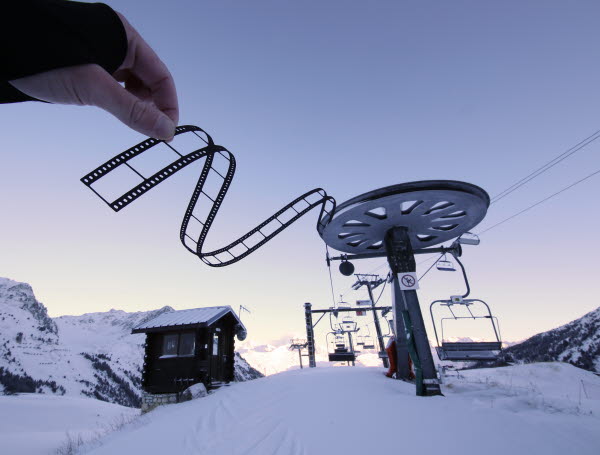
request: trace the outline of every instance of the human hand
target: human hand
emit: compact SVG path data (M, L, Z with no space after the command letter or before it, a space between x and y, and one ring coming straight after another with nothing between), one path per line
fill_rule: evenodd
M97 64L89 64L60 68L9 81L17 89L29 96L52 103L97 106L107 111L131 128L141 133L158 139L169 140L173 138L179 116L177 96L173 78L164 64L151 48L121 14L117 13L125 28L128 46L126 56L122 64L114 74L110 74ZM124 86L119 83L124 81Z

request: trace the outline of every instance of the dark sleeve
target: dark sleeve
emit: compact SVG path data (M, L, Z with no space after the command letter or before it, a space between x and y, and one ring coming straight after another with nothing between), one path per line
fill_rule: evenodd
M98 64L111 74L122 64L127 51L127 38L122 22L116 13L107 5L100 3L84 3L60 0L4 0L0 22L0 103L6 103L31 100L33 99L14 88L8 81L57 68L92 63Z

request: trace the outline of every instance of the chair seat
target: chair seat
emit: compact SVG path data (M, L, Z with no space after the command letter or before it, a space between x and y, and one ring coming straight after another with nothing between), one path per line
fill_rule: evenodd
M330 362L339 361L354 361L355 357L354 353L329 353L329 360Z
M501 349L501 342L443 342L441 347L436 348L437 353L440 360L459 361L487 361L496 360L499 356Z
M482 351L501 350L502 346L502 342L442 342L442 349L449 351Z

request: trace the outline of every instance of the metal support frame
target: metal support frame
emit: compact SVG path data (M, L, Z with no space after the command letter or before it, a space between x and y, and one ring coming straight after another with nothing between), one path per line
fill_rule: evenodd
M397 379L408 379L408 372L407 355L410 350L417 377L417 396L428 396L441 395L441 392L417 294L415 290L401 290L398 280L398 274L406 272L416 272L414 254L408 234L408 227L397 226L388 230L385 236L384 243L392 275L393 302L394 318L396 326L396 343L398 366Z
M456 257L456 256L460 257L462 254L462 247L457 241L449 247L432 247L413 250L413 254L451 254ZM358 259L367 259L384 258L388 257L387 252L377 252L373 253L343 254L339 256L332 256L327 259L330 261L350 261Z
M346 332L348 336L350 352L355 352L354 349L352 338L352 333L350 332ZM355 366L355 360L352 360L352 366Z
M304 304L305 310L305 317L307 337L307 345L309 361L309 367L312 368L316 367L315 353L314 334L314 328L312 322L312 313L311 309L312 305L309 301Z
M291 350L298 350L300 368L303 369L303 368L302 355L303 357L302 350L306 348L307 348L308 342L305 340L300 340L292 339L290 345L288 349Z
M311 313L335 313L350 312L365 311L365 308L330 308L326 309L311 310ZM383 311L387 310L391 310L393 308L390 306L380 306L373 309ZM318 322L314 324L315 328Z
M375 305L376 305L373 295L372 290L386 281L380 278L375 281L373 281L366 279L360 279L367 276L366 275L360 274L356 274L358 281L353 287L355 289L359 289L362 285L366 286L371 303L371 310L373 315L379 346L379 351L384 368L389 368L389 361L387 357L382 357L386 353L382 333Z
M312 304L308 302L304 303L305 314L305 318L307 338L307 345L309 361L309 367L316 367L314 337L314 329L320 321L326 314L331 313L351 312L364 311L364 308L344 308L340 309L334 308L312 310ZM391 310L393 307L387 306L376 307L373 303L372 308L373 312ZM312 318L313 313L317 314L322 313L321 317L313 325ZM350 345L353 351L351 335L349 332L344 332L349 334ZM355 365L354 361L352 364Z

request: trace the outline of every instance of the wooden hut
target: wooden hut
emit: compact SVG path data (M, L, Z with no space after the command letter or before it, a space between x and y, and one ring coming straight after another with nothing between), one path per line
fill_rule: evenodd
M144 365L142 376L142 387L146 393L143 402L155 402L148 395L169 394L173 397L158 397L160 403L177 401L177 394L194 384L203 383L207 388L215 388L234 379L234 335L241 341L246 338L246 329L230 306L219 306L167 312L134 327L131 333L146 333Z

